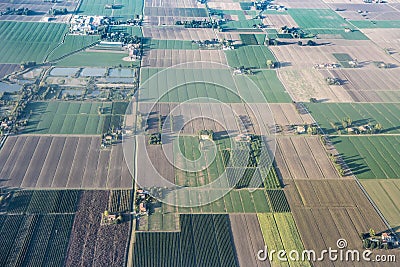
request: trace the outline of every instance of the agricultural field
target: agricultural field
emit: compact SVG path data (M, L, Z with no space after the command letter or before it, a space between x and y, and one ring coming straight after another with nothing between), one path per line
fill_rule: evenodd
M84 15L89 15L110 16L123 17L128 19L133 18L138 15L142 15L143 1L141 0L130 1L126 0L119 1L120 8L112 9L105 9L105 5L111 3L106 0L94 0L96 1L83 0L78 8L77 13Z
M112 115L112 102L73 102L53 101L51 102L34 102L29 105L25 111L29 117L28 124L22 133L47 134L90 134L92 135L104 133L104 128L108 128L105 121ZM98 114L100 107L102 109L102 113Z
M123 149L121 144L114 145L111 149L100 150L100 146L101 142L100 137L66 137L36 136L19 136L15 137L8 137L6 142L0 152L1 178L1 186L21 188L65 188L74 189L85 188L89 189L98 188L131 188L132 184L132 176L124 159ZM68 169L64 166L70 166Z
M262 232L265 244L268 246L269 251L274 250L278 251L281 250L290 251L292 250L303 251L304 247L302 241L298 232L296 224L291 213L265 213L261 214L257 214L257 215ZM298 262L290 260L290 258L288 262L281 262L276 258L271 262L273 266L310 266L309 262L303 261Z
M14 264L21 264L25 266L32 265L37 266L41 265L52 266L59 266L64 264L70 235L74 219L74 214L76 210L76 205L79 199L80 191L69 190L59 191L12 191L7 193L0 206L1 213L0 218L0 232L3 237L3 244L0 249L0 262L1 266L14 266Z
M144 0L145 8L150 7L165 7L184 8L195 8L198 6L196 0L164 0L160 1Z
M395 178L399 178L400 166L398 162L399 154L399 142L400 138L396 135L392 136L345 136L331 138L334 144L334 145L341 154L343 159L349 168L356 177L360 179L374 179Z
M276 138L277 142L277 149L275 153L275 158L278 175L283 179L324 179L341 178L328 156L328 153L334 153L334 150L327 150L323 145L319 137L315 136L300 137L294 136L292 137L288 137Z
M20 70L20 65L18 64L0 64L0 77L1 79L6 76L16 71Z
M239 93L244 100L248 103L260 103L264 101L268 103L290 103L291 99L289 95L286 91L284 87L279 79L275 70L256 70L253 75L247 76L243 76L239 75L234 77L237 86L239 90ZM254 94L253 92L249 92L248 88L254 87L254 85L257 87L265 98L266 99L260 99L258 94Z
M144 26L142 30L143 30L143 36L148 37L153 39L164 40L179 40L188 41L199 40L201 41L210 40L216 37L214 31L211 29L205 28L207 29L191 29L180 27L148 27Z
M390 29L396 28L400 28L400 15L399 13L397 19L399 20L353 20L349 21L351 24L360 29L380 28L392 28Z
M339 29L350 28L354 28L334 11L330 9L294 9L292 8L287 11L289 14L299 26L301 28L304 30L309 29Z
M399 53L400 49L400 45L399 44L396 40L400 38L400 32L392 29L384 29L380 28L382 29L363 29L363 33L370 39L380 48L387 51L393 58L397 59L397 62L400 58Z
M198 50L199 46L191 41L185 40L170 40L162 39L144 38L143 41L143 45L145 49L143 54L146 56L146 54L151 53L152 50L164 50L168 49L177 50Z
M45 61L49 52L56 48L61 41L63 36L67 31L67 24L47 23L28 23L22 22L0 21L0 42L1 46L0 53L0 63L12 63L19 64L24 61L34 61L38 63ZM29 31L32 34L24 34Z
M345 89L349 96L350 95L354 102L383 102L387 103L392 102L398 102L400 98L400 93L397 84L397 70L393 69L345 69L320 71L325 77L335 77L341 79L343 83L340 88L336 86L337 90Z
M79 52L66 57L56 62L56 66L61 67L120 67L118 66L125 67L134 67L139 66L140 61L124 61L123 58L128 56L128 54L124 52L110 52L91 50L87 50L85 51Z
M150 49L149 51L145 51L143 57L141 67L167 68L176 66L178 69L180 64L184 69L187 65L186 63L196 62L196 66L198 65L199 68L209 69L218 68L227 68L227 63L226 58L224 52L220 50L193 50L173 49Z
M142 89L138 98L143 102L164 102L181 103L190 100L193 102L200 102L217 100L226 103L241 103L230 69L183 69L172 68L163 70L151 68L141 68L141 79ZM159 82L165 78L167 82ZM193 64L189 64L188 67L193 67ZM152 76L158 73L158 75Z
M382 128L379 133L392 134L396 134L400 133L399 122L397 114L400 112L400 103L311 103L306 105L306 106L310 113L314 118L325 133L330 134L338 134L338 130L343 134L348 134L343 127L342 122L343 119L348 118L352 119L351 126L355 128L369 124L373 127L377 124L381 124Z
M276 61L276 60L270 50L265 46L242 46L233 50L229 50L225 51L226 56L230 67L237 68L243 66L246 68L257 69L266 69L267 67L266 63L268 59L269 60Z
M133 262L135 266L152 266L161 264L165 266L191 266L195 265L204 266L238 266L236 259L235 250L233 244L233 238L230 232L230 222L228 216L219 214L209 215L180 215L180 232L137 232L133 249Z
M100 225L101 215L107 208L110 197L110 191L97 191L94 190L82 192L77 208L73 225L71 232L65 264L69 266L92 264L102 266L108 266L112 265L125 266L128 250L128 245L132 220L131 215L123 214L123 221L115 225Z
M396 232L400 232L399 226L400 224L400 211L397 204L399 201L398 197L400 196L400 185L399 180L389 179L379 180L378 178L373 180L362 180L361 182L364 188L365 188L369 195L388 221L391 227L393 227Z
M232 40L235 43L233 44L240 45L240 44L247 45L263 45L265 41L266 37L266 35L264 34L239 34L239 39L240 37L241 43L239 44L234 41L236 40ZM227 40L231 40L232 39L230 38Z
M50 53L47 59L49 61L54 61L60 59L69 55L75 52L83 49L96 43L100 40L99 36L94 35L90 36L71 35L67 35L62 43L55 49Z
M265 243L263 239L263 235L261 231L263 226L258 220L256 214L229 214L231 229L236 250L237 259L239 263L239 266L270 266L268 260L264 261L259 261L255 256L259 250L263 248L266 243Z

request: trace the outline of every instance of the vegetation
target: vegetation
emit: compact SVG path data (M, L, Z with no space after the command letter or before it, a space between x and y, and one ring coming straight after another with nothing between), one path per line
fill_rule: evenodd
M148 141L150 145L160 145L162 144L161 135L160 133L154 133L150 135L149 140L150 141Z

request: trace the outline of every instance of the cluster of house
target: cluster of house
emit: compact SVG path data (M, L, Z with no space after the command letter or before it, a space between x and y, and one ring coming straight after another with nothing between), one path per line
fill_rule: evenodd
M139 215L143 215L147 214L147 201L149 197L149 192L142 189L137 189L136 194L136 200L137 212Z
M313 66L315 67L313 68L318 69L330 69L339 68L340 66L340 64L336 63L320 63Z
M70 29L70 33L75 34L88 35L97 33L98 27L105 25L109 25L111 21L111 19L107 17L101 16L90 16L76 15L72 17L71 22Z

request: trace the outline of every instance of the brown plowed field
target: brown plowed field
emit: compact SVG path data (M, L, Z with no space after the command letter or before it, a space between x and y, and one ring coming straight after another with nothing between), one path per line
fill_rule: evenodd
M215 33L210 29L190 29L179 27L143 27L143 33L144 37L149 37L154 39L171 40L202 40L202 41L206 40L210 40L216 37Z
M261 230L259 224L258 219L256 214L229 214L234 242L236 249L238 261L240 266L270 266L270 263L267 261L259 261L257 258L257 252L262 249L264 249L264 242Z
M10 136L7 140L3 148L0 152L0 166L3 166L1 173L1 186L24 188L67 188L71 189L86 188L132 188L132 179L127 166L124 161L122 144L113 145L111 149L105 150L100 150L100 137L62 137L40 136Z

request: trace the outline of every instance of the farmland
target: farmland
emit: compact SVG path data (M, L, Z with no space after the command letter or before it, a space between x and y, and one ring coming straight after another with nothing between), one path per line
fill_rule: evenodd
M2 169L0 174L2 178L1 185L11 187L34 188L129 188L132 186L132 178L127 165L125 164L123 152L121 143L107 150L100 150L100 137L60 137L38 136L20 136L18 137L9 137L2 149L0 155L0 162ZM65 166L71 166L66 169Z
M389 179L379 180L378 178L373 180L363 180L362 183L363 186L367 191L370 196L393 228L398 232L400 231L397 228L400 223L400 212L397 203L400 203L398 198L400 190L400 185L399 180Z
M360 136L354 137L350 136L346 137L336 137L332 139L347 165L359 179L372 179L395 178L399 178L400 166L397 159L399 158L399 136Z
M81 102L64 102L59 101L55 102L35 102L29 105L26 111L29 115L32 110L29 120L28 125L23 133L49 134L98 134L102 133L106 117L111 115L111 110L112 106L111 102L107 103L97 103L93 102L89 103ZM99 108L103 108L103 112L100 116L98 112Z
M61 44L49 54L48 61L51 61L56 60L65 56L69 54L85 48L99 41L99 36L87 36L71 35L67 35L64 40L62 44Z
M290 251L292 250L303 251L304 249L303 245L294 220L293 217L290 213L268 213L263 214L257 214L260 225L263 235L265 244L267 245L270 251L273 250L279 251L280 250ZM308 262L299 262L293 261L289 259L288 263L279 261L276 257L272 262L274 266L309 266Z
M228 63L230 67L239 68L237 67L244 66L245 68L260 69L267 69L266 62L268 60L276 61L273 55L267 47L263 46L242 46L236 49L225 51L227 57Z
M133 1L123 0L117 3L121 5L121 8L113 9L105 9L104 6L110 2L103 0L94 0L96 1L83 0L77 12L83 15L92 15L109 16L113 15L119 17L126 17L131 18L137 15L142 15L143 4L143 0L137 0Z
M62 67L94 67L107 66L114 67L118 66L127 67L136 66L140 63L137 61L130 62L122 60L129 55L123 52L98 52L91 50L93 51L83 51L66 57L57 62L56 65Z
M0 60L1 63L14 63L19 64L24 61L34 61L38 63L43 62L50 51L54 49L60 43L63 36L67 31L67 26L64 24L35 23L0 21L0 41L1 39ZM32 34L23 34L29 32Z
M78 204L74 222L71 232L66 259L66 265L70 266L82 264L92 264L104 266L114 264L122 267L126 262L127 246L129 237L129 233L131 225L131 215L124 215L122 223L115 225L100 225L100 215L106 210L110 195L108 191L84 191L81 196Z
M369 123L372 127L377 124L381 124L383 128L380 132L387 134L396 134L400 133L397 116L400 111L400 105L397 103L340 103L324 103L322 104L306 104L307 108L323 130L329 134L335 134L339 130L343 130L342 121L345 118L351 118L352 122L352 127L357 127L365 125Z
M279 175L285 179L310 179L339 178L339 174L337 172L328 156L328 153L334 153L334 151L326 151L318 137L283 137L281 138L277 138L277 148L275 156L275 160Z
M135 243L133 248L134 262L135 266L145 265L146 266L152 266L161 264L165 266L186 266L199 264L201 266L237 266L232 236L230 233L230 223L228 215L180 215L180 231L167 233L147 233L137 232ZM165 248L160 251L159 247Z

